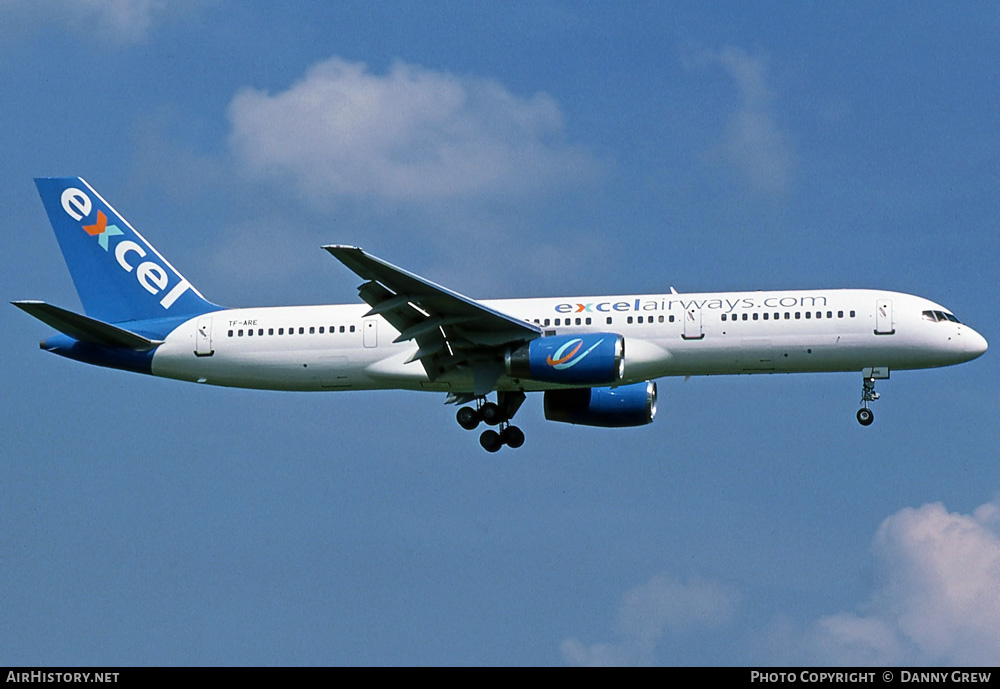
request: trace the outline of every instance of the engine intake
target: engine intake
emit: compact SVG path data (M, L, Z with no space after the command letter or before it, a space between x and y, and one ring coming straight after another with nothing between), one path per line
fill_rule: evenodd
M583 388L545 391L544 396L544 413L546 420L599 427L628 427L645 425L652 422L656 413L657 386L653 380L616 387Z
M517 348L508 350L505 356L506 372L508 376L538 381L576 385L588 385L618 382L624 374L624 339L621 335L612 333L586 333L588 334L554 336L539 338Z

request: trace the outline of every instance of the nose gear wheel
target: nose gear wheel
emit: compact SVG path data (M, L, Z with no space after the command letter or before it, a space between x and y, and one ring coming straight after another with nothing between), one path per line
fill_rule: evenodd
M875 381L881 379L888 379L890 374L888 367L881 366L879 367L868 367L863 370L863 388L861 400L862 408L858 410L856 417L859 423L864 426L868 426L872 424L874 420L874 415L872 411L869 407L870 403L879 399L880 395L875 390Z

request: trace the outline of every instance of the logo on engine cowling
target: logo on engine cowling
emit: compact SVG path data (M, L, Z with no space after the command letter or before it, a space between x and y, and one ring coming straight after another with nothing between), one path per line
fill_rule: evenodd
M567 342L560 347L554 354L547 356L546 363L556 369L561 370L571 368L581 361L597 347L603 342L603 338L599 340L583 353L578 355L579 350L583 347L583 339L577 338ZM567 353L570 348L573 349Z

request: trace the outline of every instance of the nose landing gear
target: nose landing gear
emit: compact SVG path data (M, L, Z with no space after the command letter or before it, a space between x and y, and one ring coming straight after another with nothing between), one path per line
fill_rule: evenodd
M875 380L889 379L890 375L888 367L880 366L882 367L867 367L863 369L863 389L861 401L862 407L857 413L857 419L860 424L864 426L868 426L872 424L874 420L874 415L869 407L869 403L878 400L880 396L875 390Z

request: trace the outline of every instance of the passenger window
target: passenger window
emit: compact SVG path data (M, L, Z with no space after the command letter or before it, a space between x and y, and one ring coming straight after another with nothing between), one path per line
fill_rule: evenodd
M305 334L305 330L304 327L299 327L298 332L298 334Z
M546 318L545 320L544 318L544 326L549 326L550 324L550 319Z
M800 319L801 317L801 312L795 312L795 319Z
M756 312L754 312L752 316L753 320L758 320L759 314Z
M721 316L721 320L724 321L728 320L727 319L727 315L726 314L722 314Z
M592 320L591 317L587 317L585 321L586 325L590 325L592 324Z
M669 322L673 323L674 321L675 323L675 319L674 315L670 315L669 318Z
M638 323L641 324L645 321L643 319L644 317L642 316L638 316Z
M632 316L628 316L627 318L627 322L628 324L632 324L633 322L633 318Z
M662 315L661 314L658 318L658 322L662 324L663 322L664 324L664 316Z
M353 333L356 331L356 327L353 325L351 325L350 328L350 332Z
M607 324L610 325L612 324L612 317L608 316L606 320Z
M346 332L345 331L345 326L343 325L342 324L339 328L339 332L342 333Z
M766 320L768 320L768 314L766 311L763 315L763 319Z
M855 312L856 311L852 310L850 312L850 317L853 318L855 317Z
M841 310L842 311L838 311L838 318L843 318L844 316L844 312Z
M238 331L238 336L241 337L244 335L244 331L241 329L239 330Z
M229 330L228 333L228 337L233 337L234 333L234 331L233 330Z
M247 331L247 335L249 336L253 336L254 334L254 330L252 329L248 329Z
M315 334L315 328L314 326L310 326L309 329L309 333L311 334Z
M258 336L263 336L264 330L263 332L263 328L259 328L261 329L258 329Z
M832 311L828 311L826 316L828 319L833 317Z
M743 321L747 321L748 319L748 315L747 313L743 313L742 315L742 319Z

